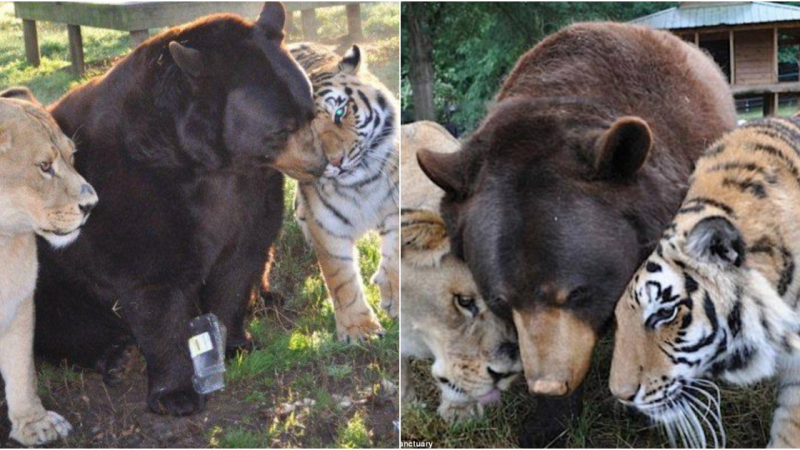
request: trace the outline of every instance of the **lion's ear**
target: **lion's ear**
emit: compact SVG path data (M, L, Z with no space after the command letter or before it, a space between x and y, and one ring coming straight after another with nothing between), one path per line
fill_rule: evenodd
M421 209L402 209L401 214L401 227L402 259L415 266L428 267L438 266L442 259L450 250L450 244L445 225L440 215L433 211Z
M31 103L35 105L40 106L39 102L35 97L31 90L26 87L12 87L0 92L0 98L6 98L23 100Z

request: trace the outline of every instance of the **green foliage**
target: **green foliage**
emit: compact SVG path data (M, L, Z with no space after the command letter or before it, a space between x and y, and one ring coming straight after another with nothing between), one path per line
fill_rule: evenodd
M439 121L456 123L462 130L471 130L485 114L486 106L500 86L503 77L508 74L519 57L544 37L573 22L603 20L626 21L671 7L676 3L650 2L541 2L531 3L481 2L459 3L427 3L431 37L434 47L434 68L435 74L434 95ZM409 52L403 50L401 90L404 118L409 121L413 116L413 104L409 79ZM408 26L405 20L402 24L402 45L407 48ZM402 4L404 14L408 5Z

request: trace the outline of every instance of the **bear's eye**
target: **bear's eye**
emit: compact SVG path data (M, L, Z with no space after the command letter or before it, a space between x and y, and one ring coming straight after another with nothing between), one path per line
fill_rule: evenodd
M646 326L653 329L666 325L674 321L677 316L679 306L677 304L671 307L661 309L655 312L648 318L646 322Z
M44 161L46 162L40 162L38 166L40 170L44 173L49 175L53 175L54 173L53 167L51 162Z
M477 306L474 298L460 295L461 294L453 294L453 300L457 307L458 308L469 313L473 317L477 316L479 310Z
M347 112L347 107L346 105L339 108L335 111L334 118L334 122L338 124L342 122L340 121L346 116Z

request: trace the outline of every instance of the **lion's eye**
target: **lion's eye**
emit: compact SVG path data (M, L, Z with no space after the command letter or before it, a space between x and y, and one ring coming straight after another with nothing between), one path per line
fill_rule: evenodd
M458 308L467 312L474 317L480 312L477 306L474 298L463 296L459 294L453 294L453 300Z
M53 167L51 162L40 162L38 166L42 172L49 175L53 175L54 173Z
M669 308L664 308L657 311L648 317L646 322L646 326L653 329L666 325L674 321L677 316L678 310L679 309L678 305L674 305L673 307Z
M347 112L347 107L346 105L337 109L334 114L334 120L336 124L340 123L342 119L346 116Z

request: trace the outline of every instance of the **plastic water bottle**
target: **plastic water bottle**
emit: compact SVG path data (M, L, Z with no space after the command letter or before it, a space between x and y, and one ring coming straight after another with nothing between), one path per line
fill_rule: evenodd
M227 331L224 325L220 323L216 315L210 313L192 319L189 323L191 337L188 342L189 349L194 367L194 375L192 379L195 391L204 395L221 389L225 387L224 379L225 365L224 363Z

